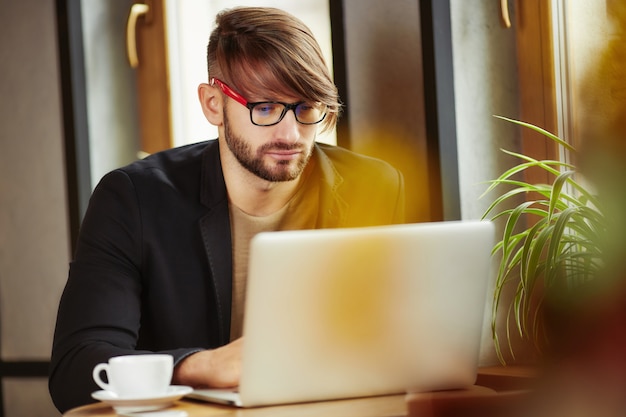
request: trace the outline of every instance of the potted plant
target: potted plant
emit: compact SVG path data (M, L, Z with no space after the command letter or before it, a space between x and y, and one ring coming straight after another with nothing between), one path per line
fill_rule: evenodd
M548 340L542 312L547 297L556 295L566 297L596 277L602 265L603 247L600 243L605 235L606 224L600 201L583 181L574 165L556 160L537 160L524 154L503 150L507 154L520 159L520 163L491 181L484 195L498 189L505 189L489 206L482 217L493 220L504 219L502 238L493 248L493 254L500 257L493 296L492 319L492 334L497 354L501 362L505 363L503 348L497 326L499 314L506 314L506 334L510 353L515 359L515 353L511 343L512 332L516 330L523 339L531 341L540 354ZM555 179L549 184L531 184L520 178L527 169L543 169ZM577 152L572 146L553 134L531 124L501 117L500 118L537 131L571 153ZM509 285L513 287L514 295L505 297Z

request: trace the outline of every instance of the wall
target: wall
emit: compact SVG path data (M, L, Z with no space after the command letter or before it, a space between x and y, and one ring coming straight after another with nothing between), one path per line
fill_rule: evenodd
M499 2L487 0L451 0L451 17L454 59L457 133L459 164L459 178L462 219L479 219L495 196L491 195L479 198L487 187L486 181L497 177L511 164L511 160L501 152L501 148L515 151L519 150L519 139L516 128L512 124L496 119L493 115L517 118L519 113L518 102L516 42L514 27L506 30L500 22ZM494 352L490 326L492 289L490 287L485 313L481 362L486 365L496 363L497 359ZM515 20L514 9L510 19Z
M492 116L497 115L515 118L518 114L517 62L515 32L514 28L507 29L500 23L499 4L493 1L479 0L483 7L476 7L477 1L451 0L451 17L453 32L453 47L455 74L455 86L461 198L463 218L479 218L490 203L490 198L478 198L486 188L485 182L500 174L507 166L499 148L516 150L519 146L516 134L517 128Z
M426 141L419 0L396 0L383 2L376 0L344 0L344 22L347 86L346 109L349 116L350 148L358 152L385 159L403 172L407 193L407 220L411 222L428 221L436 217L427 198L430 194L429 169Z
M2 32L0 40L0 162L0 354L3 360L49 360L56 308L63 285L66 279L69 251L61 107L54 2L34 0L0 1L0 25ZM58 414L49 400L46 378L7 378L3 383L6 417L52 417Z

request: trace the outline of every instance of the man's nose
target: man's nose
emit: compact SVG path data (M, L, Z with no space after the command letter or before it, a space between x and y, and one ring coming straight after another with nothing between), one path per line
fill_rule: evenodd
M276 125L279 134L279 138L285 141L294 143L298 141L300 137L299 123L296 119L295 114L295 109L289 109L286 113L282 120Z

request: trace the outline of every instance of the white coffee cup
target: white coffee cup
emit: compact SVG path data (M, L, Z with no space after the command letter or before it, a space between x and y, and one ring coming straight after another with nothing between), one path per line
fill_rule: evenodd
M166 354L142 354L138 355L129 355L113 357L106 363L101 363L95 366L92 373L94 381L104 390L111 392L119 397L136 398L157 396L166 393L171 381L173 370L173 356ZM103 371L107 374L108 383L104 382L100 377Z

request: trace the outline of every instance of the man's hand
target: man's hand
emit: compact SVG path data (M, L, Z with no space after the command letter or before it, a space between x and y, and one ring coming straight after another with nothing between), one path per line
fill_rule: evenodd
M205 387L214 388L228 388L238 386L241 372L241 348L243 339L240 338L228 344L216 349L199 352L191 355L181 361L174 369L173 383L178 384L191 386L197 388Z

